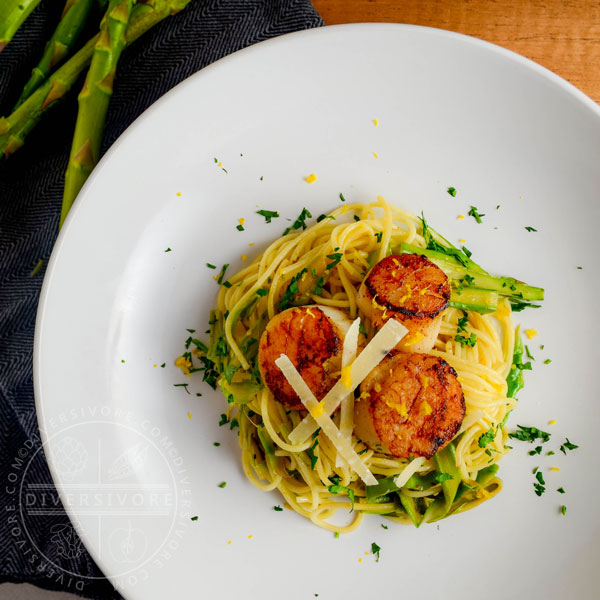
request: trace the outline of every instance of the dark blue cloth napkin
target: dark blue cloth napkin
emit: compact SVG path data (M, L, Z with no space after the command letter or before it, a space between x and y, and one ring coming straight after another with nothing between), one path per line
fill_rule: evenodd
M28 138L24 146L7 161L0 161L0 511L0 582L28 582L47 589L68 591L90 598L120 598L81 545L65 514L37 517L19 514L19 487L25 465L29 470L28 480L49 485L51 479L40 445L34 403L32 380L32 347L37 304L45 268L57 235L64 174L67 164L76 113L79 83L68 98L52 110ZM105 151L138 115L176 84L215 60L254 43L290 32L322 25L322 21L308 0L192 0L186 9L156 26L123 53L107 118L104 147ZM60 17L64 1L44 0L0 56L0 114L8 114Z

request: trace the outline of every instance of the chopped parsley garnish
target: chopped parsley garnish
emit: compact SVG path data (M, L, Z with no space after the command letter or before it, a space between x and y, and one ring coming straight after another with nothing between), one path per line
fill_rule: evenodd
M256 291L256 294L262 297L266 296L269 292L269 290L264 288L261 288Z
M191 519L191 521L196 521L198 520L198 516L192 516Z
M374 234L376 238L377 242L377 243L381 243L383 232L378 232Z
M561 505L560 510L560 511L563 516L567 514L566 513L567 507L565 505Z
M538 455L541 453L542 447L543 446L537 446L536 448L528 452L529 455L531 456Z
M455 341L460 343L462 347L467 346L471 347L475 347L476 343L476 334L472 332L468 338L462 335L456 335L454 339Z
M535 476L537 481L533 484L536 495L540 496L546 491L545 484L545 483L542 472L538 470L537 472L536 470Z
M218 447L221 445L220 442L213 442L213 446Z
M216 269L216 266L210 263L206 263L206 266L211 269Z
M435 477L435 481L439 483L445 482L446 481L451 480L454 478L452 474L446 473L437 473Z
M342 202L345 202L346 200L342 192L341 194L340 192L339 197Z
M472 256L472 252L467 248L463 245L461 248L465 255L469 258Z
M299 289L298 287L298 283L304 274L309 271L305 268L291 278L289 285L285 291L281 299L279 306L280 312L290 307L295 293L298 293Z
M336 218L332 215L330 215L322 214L318 216L316 220L317 222L318 223L326 219L336 220L334 219Z
M561 445L560 450L562 452L566 455L566 450L573 450L578 448L580 446L571 443L568 439L569 438L566 438L566 442Z
M527 357L532 360L535 360L530 351L528 346L526 345L524 346Z
M454 187L450 187L447 189L447 193L453 197L456 197L456 190Z
M537 232L537 229L534 228L529 226L525 226L525 229L529 232Z
M229 267L229 264L224 264L216 280L219 285L221 285L226 272L228 267Z
M338 265L340 261L343 256L343 253L338 252L334 252L326 257L332 260L332 262L328 263L326 267L327 271L333 268Z
M273 507L273 510L277 512L279 512L283 511L283 508L281 506L277 505Z
M230 430L234 429L235 427L239 427L239 423L237 419L235 418L233 418L230 422Z
M376 557L376 562L379 562L380 557L380 553L381 549L377 544L373 542L371 545L371 551L377 558Z
M244 231L244 228L242 224L238 224L236 227L237 230L240 231Z
M220 420L218 424L220 426L222 426L228 423L229 422L226 414L221 414L220 416Z
M549 441L551 434L540 430L535 427L528 427L517 425L518 429L515 433L509 433L509 437L521 441L533 443L535 441L539 439L544 443Z
M316 286L313 292L314 295L319 295L321 294L323 289L324 277L320 277L317 282Z
M353 215L353 216L354 221L358 221L356 222L360 221L360 217L357 216L359 215L354 214L356 215ZM579 268L581 268L580 266Z
M261 210L256 211L256 213L264 217L266 222L267 223L271 223L272 218L276 218L279 217L279 213L277 211L273 211L261 209Z
M561 487L557 489L557 493L558 492L562 494L566 493L563 487Z
M459 318L457 324L457 333L462 333L466 331L466 326L468 323L468 318L467 313L463 311L463 317Z
M382 523L381 526L383 529L387 530L388 528L388 526Z
M546 359L545 361L544 359L544 364L547 365L551 363L552 362L551 359Z
M335 484L328 487L328 491L332 494L336 495L339 493L346 493L351 501L352 505L354 505L354 501L355 497L354 492L351 488Z
M160 366L161 368L165 368L166 367L166 363L162 363Z
M474 277L469 275L470 274L465 274L465 276L461 281L461 283L463 283L468 286L472 286L474 283Z
M482 223L482 219L485 215L478 212L478 209L474 206L471 205L468 215L473 217L476 221L476 222L480 224Z
M223 482L222 482L217 486L220 488L225 488L227 484L224 480Z
M510 299L511 307L512 312L520 312L527 308L540 308L541 305L528 302L518 301L511 300Z
M186 393L191 395L189 391L188 386L190 384L184 383L180 383L182 384L174 384L174 387L182 387L185 389Z
M285 229L283 233L284 236L288 234L291 231L297 230L301 228L304 230L307 228L306 221L307 218L312 218L312 214L310 212L307 208L303 208L300 214L291 226Z
M485 448L488 444L493 442L496 434L496 432L492 426L490 429L479 437L478 442L479 448Z
M172 251L170 247L169 247L163 251L166 252L164 253L170 252Z

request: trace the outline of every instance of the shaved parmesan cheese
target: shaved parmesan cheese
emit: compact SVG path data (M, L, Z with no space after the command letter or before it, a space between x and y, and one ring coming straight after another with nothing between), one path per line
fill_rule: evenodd
M360 323L360 318L357 318L352 324L345 336L342 353L342 372L341 379L348 391L352 386L351 363L355 360L357 352ZM341 402L340 425L340 430L343 435L350 443L354 426L354 393L347 393ZM343 467L344 461L339 453L336 457L336 467Z
M351 386L349 390L340 379L335 384L322 401L327 415L331 415L337 408L345 396L353 392L367 376L381 361L396 344L405 336L408 331L403 325L394 319L390 319L382 327L365 348L351 364ZM301 444L319 428L315 420L309 413L303 420L291 433L289 438L291 443L295 445Z
M322 414L314 418L317 424L329 439L339 453L345 459L349 466L362 480L367 485L377 485L377 480L354 450L349 440L344 437L327 414ZM283 353L275 362L308 411L313 415L317 415L319 403L288 357Z
M402 488L408 481L417 471L423 464L425 460L425 457L418 457L409 463L401 473L397 477L394 482L398 488Z

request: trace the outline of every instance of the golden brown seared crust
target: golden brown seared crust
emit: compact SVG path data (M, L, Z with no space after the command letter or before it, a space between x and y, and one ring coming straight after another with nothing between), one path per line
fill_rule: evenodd
M296 410L303 410L304 406L279 369L275 364L275 360L282 354L287 355L317 399L321 400L339 379L343 342L343 333L317 306L305 306L286 310L274 316L269 322L260 340L258 357L260 374L265 384L277 399L289 409Z
M361 386L361 394L368 393L358 404L363 405L356 413L358 419L355 432L359 438L361 431L365 431L366 442L374 448L400 458L423 456L429 458L448 444L459 431L465 414L464 395L455 370L443 359L423 354L410 354L400 353L383 360L365 380Z
M431 349L439 332L442 311L447 308L451 292L450 284L444 272L426 257L418 254L401 254L387 257L376 264L367 275L359 290L358 299L359 308L371 321L376 328L380 328L387 319L394 318L403 324L409 331L406 337L398 344L397 349L406 351L425 352Z

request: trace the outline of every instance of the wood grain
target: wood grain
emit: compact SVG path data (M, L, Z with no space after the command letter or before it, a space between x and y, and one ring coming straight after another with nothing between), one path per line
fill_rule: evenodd
M600 0L460 0L313 0L313 4L327 25L360 22L392 22L422 25L455 31L476 37L497 44L533 60L566 79L600 104Z

